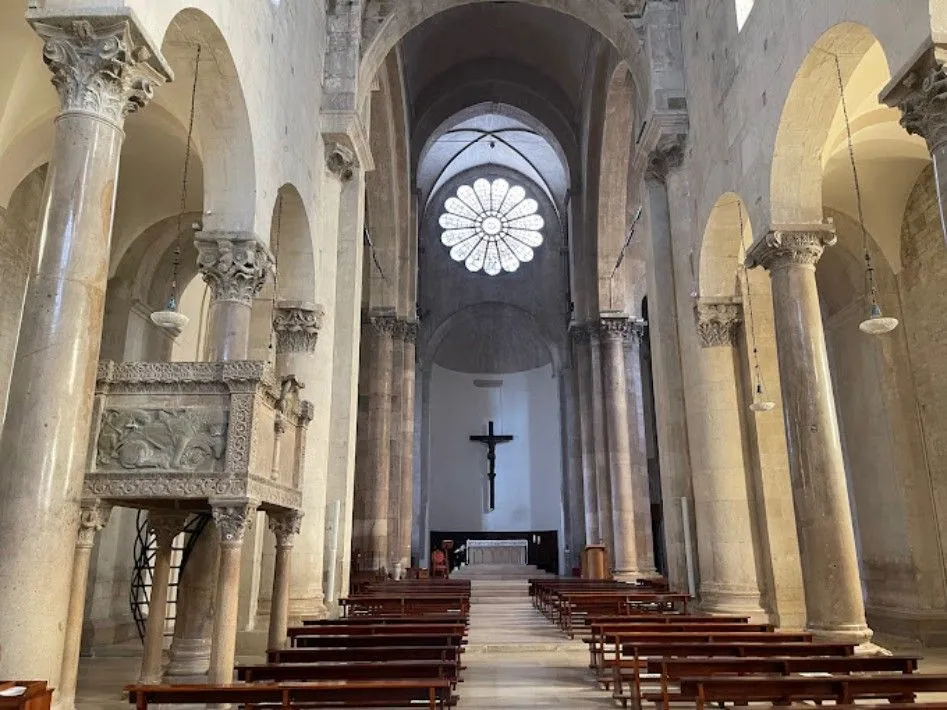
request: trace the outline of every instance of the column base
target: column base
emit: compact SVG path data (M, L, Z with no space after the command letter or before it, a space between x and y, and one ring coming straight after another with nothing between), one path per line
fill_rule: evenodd
M290 598L288 610L289 624L291 626L300 624L303 619L313 619L318 620L328 618L328 612L325 602L325 598L323 594L318 594L308 598Z
M805 629L811 632L816 640L827 642L852 643L859 647L866 645L875 646L870 643L873 633L872 629L864 624L838 624L831 627L809 623Z
M708 589L706 587L699 590L699 608L705 613L713 615L733 615L750 617L751 623L765 623L770 621L770 616L762 606L759 592L734 589Z
M170 662L164 672L165 678L180 683L186 678L190 678L198 676L205 676L210 667L211 643L210 639L184 639L175 641L172 645L170 656Z
M638 570L612 570L612 576L616 581L633 583L643 576Z

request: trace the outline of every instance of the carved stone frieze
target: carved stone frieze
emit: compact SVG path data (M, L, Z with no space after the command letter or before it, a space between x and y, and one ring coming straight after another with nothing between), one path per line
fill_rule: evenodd
M95 536L107 523L111 512L112 506L96 498L90 498L82 501L80 511L79 532L76 547L92 548Z
M132 470L144 469L207 472L220 470L227 443L228 416L224 409L205 407L184 407L174 409L110 408L103 413L96 450L97 470L106 471L119 469Z
M347 182L351 180L359 166L357 157L354 151L347 146L341 143L334 143L326 150L326 165L329 171L335 175L343 182Z
M799 225L774 228L747 250L746 264L749 269L760 265L767 270L794 265L810 266L814 267L821 257L826 247L834 245L837 239L834 227L831 223L825 224Z
M135 42L129 20L110 18L52 18L33 22L33 28L44 41L43 59L52 74L52 82L59 94L63 114L88 114L111 122L120 127L126 116L145 106L152 98L156 87L169 78L163 71L159 71L148 47Z
M278 547L288 548L292 546L294 536L300 533L303 514L301 511L293 510L274 513L268 513L268 527L273 532L276 537Z
M698 299L695 303L695 318L699 345L704 348L732 346L739 328L742 321L742 308L740 303L730 300Z
M242 544L246 532L251 528L257 509L256 503L249 501L211 501L212 516L219 533L221 544Z
M156 538L159 548L169 548L175 537L183 530L189 514L182 511L169 511L158 509L148 510L148 522L149 528Z
M274 311L273 327L276 334L277 344L277 350L281 352L314 352L316 347L319 333L323 325L325 317L325 308L319 305L280 303Z
M104 499L131 499L135 500L154 499L168 500L172 499L193 500L217 496L224 497L239 497L248 495L248 481L244 478L215 476L211 475L144 472L141 473L109 474L87 474L83 488L83 495L90 497L94 496Z
M254 297L259 294L272 267L273 259L267 247L252 235L237 235L229 233L201 232L196 236L195 245L198 251L198 266L204 280L210 288L213 300L235 302L250 306Z

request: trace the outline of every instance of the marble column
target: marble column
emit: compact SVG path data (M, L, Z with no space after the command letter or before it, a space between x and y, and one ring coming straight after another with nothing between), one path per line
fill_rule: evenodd
M836 239L832 225L810 224L775 228L753 245L747 254L747 266L763 266L771 275L778 358L794 505L805 589L808 628L821 637L860 643L869 641L872 632L866 624L850 504L814 269L826 246L834 244Z
M208 682L213 684L232 683L235 657L240 575L241 551L245 536L256 514L256 504L243 500L211 500L212 514L219 536L219 561L214 606L214 618Z
M402 424L404 353L404 341L403 332L406 322L399 318L395 323L392 335L392 370L390 405L389 446L389 492L387 505L388 527L388 541L386 553L386 567L394 579L399 579L405 568L401 560L400 537L400 515L403 448L405 444L402 434Z
M83 502L80 513L79 530L75 545L75 551L72 570L61 674L57 691L57 708L64 710L74 710L86 593L90 562L90 558L96 535L107 523L112 507L97 500Z
M207 335L204 342L203 360L208 361L242 360L248 357L250 338L250 318L253 300L260 292L271 269L272 259L267 248L252 235L238 232L201 232L195 236L195 245L198 251L198 267L211 292ZM207 672L211 656L210 621L215 611L214 600L219 547L215 539L215 531L210 524L201 534L181 575L173 641L170 651L171 660L165 673L177 679L192 679Z
M901 70L881 93L881 100L890 106L899 108L902 113L901 125L911 134L923 137L927 143L934 165L942 229L947 240L947 105L944 100L947 89L947 73L933 45L915 59L914 63Z
M651 508L651 499L648 463L648 452L645 429L644 383L642 377L641 341L647 337L647 324L640 320L631 320L629 337L624 339L623 350L625 368L626 398L628 415L629 459L632 474L631 478L634 497L634 511L635 535L639 577L657 577L655 566Z
M28 18L44 42L43 55L60 98L40 214L36 250L24 302L20 333L9 387L7 416L0 442L0 485L4 501L0 518L0 548L6 553L0 574L0 675L7 678L42 678L59 689L70 595L70 577L79 525L79 504L88 445L95 376L102 331L114 203L125 116L149 102L155 86L171 75L158 54L148 47L128 16L54 17L50 11L30 11Z
M694 469L694 510L698 532L697 541L700 572L700 605L708 613L748 615L756 619L764 619L757 570L751 508L755 504L747 488L747 463L744 457L742 410L747 409L738 391L738 355L734 343L742 320L742 307L731 299L705 299L695 303L695 319L700 349L695 352L685 375L690 391L697 393L688 404L689 441Z
M387 564L388 536L388 509L390 485L390 434L391 418L392 338L397 318L388 314L372 314L365 317L365 341L363 345L368 359L367 406L365 421L366 456L356 462L357 487L359 492L356 502L353 538L355 547L361 552L361 562L363 571L385 571Z
M605 411L605 396L603 380L602 347L597 323L589 323L588 328L590 340L590 359L591 379L592 439L594 443L594 466L598 507L598 514L601 543L606 547L609 570L616 569L612 492L608 460L608 442Z
M581 451L582 477L585 515L585 533L587 544L603 544L599 518L599 508L595 464L591 385L591 360L589 331L586 326L576 324L569 329L572 337L575 372L579 404L579 420Z
M602 372L605 412L605 423L608 440L608 469L610 482L615 564L614 573L617 579L635 581L639 576L635 518L635 505L628 408L624 348L624 340L631 335L632 322L625 316L609 316L600 318L598 327L601 344Z
M198 251L198 267L211 292L211 300L209 305L204 357L206 361L244 360L248 358L253 298L259 294L272 267L273 260L267 247L252 234L236 232L205 232L195 234L195 245Z
M306 525L296 540L294 554L296 562L292 569L290 586L289 617L295 620L306 618L322 618L327 614L324 600L323 577L327 468L328 461L307 455L304 461L302 512L306 515ZM276 336L276 370L282 376L294 374L301 383L311 391L310 396L316 398L325 396L325 384L316 378L315 348L326 316L324 307L315 304L281 300L275 306L273 326ZM316 450L316 443L307 441L307 452ZM307 438L315 435L315 426L307 429ZM273 550L265 550L264 555L272 554Z
M181 512L168 512L152 509L148 514L148 527L157 540L148 610L148 615L139 682L155 684L160 683L162 678L162 659L171 568L172 544L175 538L184 527L189 514Z
M287 511L274 514L268 513L268 526L276 538L275 557L268 636L268 650L286 647L289 615L291 561L294 538L300 533L303 513L299 511Z
M403 323L400 334L403 342L402 370L400 376L402 380L401 411L401 432L402 440L400 476L398 546L400 562L404 570L411 566L412 552L412 533L414 518L413 498L414 468L415 393L416 375L416 344L420 325L412 320Z

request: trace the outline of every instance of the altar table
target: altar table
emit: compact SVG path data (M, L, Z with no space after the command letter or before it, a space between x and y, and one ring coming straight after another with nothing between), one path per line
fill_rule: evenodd
M511 539L509 540L468 540L466 544L466 560L468 565L495 564L518 565L526 565L528 557L528 541Z

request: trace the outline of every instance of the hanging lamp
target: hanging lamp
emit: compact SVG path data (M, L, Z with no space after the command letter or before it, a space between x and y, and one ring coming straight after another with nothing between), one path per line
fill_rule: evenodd
M861 188L855 158L852 131L839 58L837 54L833 54L846 130L848 150L852 169L858 220L862 233L865 264L866 289L869 301L868 317L858 325L861 331L871 335L881 335L893 331L899 324L898 319L884 315L878 301L878 291L868 235L864 220Z
M178 310L178 286L177 279L182 256L181 241L182 222L186 207L191 148L193 133L201 46L197 44L192 89L190 104L190 111L181 188L180 209L177 218L169 292L164 310L156 311L151 314L150 318L153 324L161 328L176 334L181 332L188 324L189 318Z
M752 350L754 390L753 398L749 406L750 410L757 413L772 411L776 406L775 402L767 398L764 385L760 363L758 347L756 339L755 322L752 305L752 299L747 267L745 261L741 259L744 291L744 303L746 312ZM745 253L746 248L744 237L745 228L743 211L741 202L737 200L739 220L740 240L741 247Z

